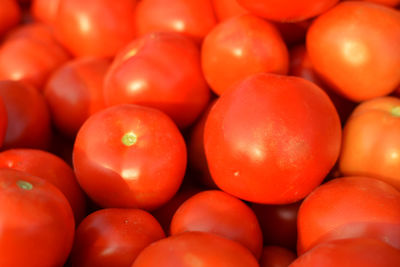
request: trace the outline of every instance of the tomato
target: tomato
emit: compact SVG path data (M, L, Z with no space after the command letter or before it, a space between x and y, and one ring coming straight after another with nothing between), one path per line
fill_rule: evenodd
M341 3L315 20L308 31L307 38L307 48L312 63L315 69L328 84L340 94L351 100L359 102L388 94L395 90L400 83L400 36L400 13L393 9L376 4L358 1L350 1Z
M172 118L179 127L184 128L192 124L207 105L210 97L210 92L202 73L200 63L200 51L193 41L175 33L151 33L135 40L122 50L115 59L105 79L104 92L106 105L114 105L124 103L130 103L148 106L160 109Z
M340 172L345 175L364 175L378 178L394 186L400 190L400 141L398 137L400 133L400 99L393 97L383 97L366 101L359 105L352 114L345 126L343 133L343 145L339 161Z
M140 0L138 4L135 15L136 26L136 30L139 36L140 36L153 32L178 32L183 34L199 43L200 43L206 34L217 24L213 8L210 0L169 0L168 4L163 0Z
M208 233L196 232L186 232L181 234L172 236L153 243L141 252L131 267L143 267L158 266L161 262L163 267L190 267L194 266L221 267L255 267L259 266L253 255L245 248L238 243L222 237Z
M165 235L160 225L153 216L147 212L137 209L102 209L91 214L83 220L77 229L74 245L71 255L71 262L73 267L107 267L111 266L116 267L130 267L139 253L147 246L156 241L165 237Z
M320 243L335 239L353 238L360 237L369 237L382 240L400 249L400 192L390 185L376 179L364 177L346 177L335 179L321 186L315 190L303 201L298 214L298 254L301 254Z
M292 267L305 267L314 266L335 267L339 266L348 267L358 266L369 267L397 267L400 261L400 251L378 240L363 238L359 238L357 239L353 239L337 240L330 242L320 244L305 254L300 257L289 266Z
M267 246L263 248L263 252L260 261L260 267L286 267L290 265L296 258L296 255L291 251L285 248L276 246Z
M214 10L219 21L223 21L242 14L248 13L248 11L241 6L239 4L236 0L211 0L214 8Z
M60 132L70 137L74 137L85 120L91 115L105 107L103 91L103 80L110 64L109 60L101 58L79 58L69 62L58 69L49 79L45 88L44 95L49 105L53 121Z
M109 207L155 209L168 201L177 191L182 181L185 172L186 162L186 147L182 136L178 129L171 119L159 110L130 104L123 104L103 110L91 116L83 125L77 134L73 154L73 161L77 179L84 191L98 204L103 207Z
M57 11L60 1L61 0L33 0L31 6L31 13L36 20L41 21L50 25L54 25L55 22L57 17Z
M9 169L0 169L0 266L16 266L45 267L62 266L66 260L72 246L75 225L72 211L64 195L55 187L46 181L26 173Z
M1 36L6 32L12 28L13 26L17 25L21 18L21 11L16 1L17 0L3 0L1 1L0 10L0 36Z
M44 97L34 88L15 81L0 81L0 96L3 100L7 113L7 119L8 123L5 137L3 145L4 148L9 148L24 147L46 149L49 145L51 138L50 116Z
M248 201L269 204L283 204L296 202L304 197L320 184L333 166L339 155L341 139L341 129L339 117L330 99L322 90L312 83L301 78L262 73L254 75L244 80L220 97L210 112L205 127L204 135L206 156L211 175L218 187L230 194Z
M202 50L202 66L205 77L210 86L214 92L220 95L237 82L255 73L264 72L269 72L281 74L286 74L288 70L288 52L286 46L277 30L272 24L252 15L242 15L223 22L218 25L208 34L203 43Z
M10 168L25 172L43 179L57 187L65 196L69 202L74 213L76 222L80 222L85 215L85 198L76 180L73 170L60 158L50 153L44 151L32 149L10 149L12 150L7 150L0 153L0 168Z
M52 43L56 42L53 31L52 30L49 26L43 23L39 22L32 22L15 28L8 33L6 37L7 40L20 38L28 38L40 41L41 42Z
M260 258L263 244L261 228L253 211L244 203L232 196L224 192L215 190L211 190L198 193L187 200L180 206L172 218L170 230L172 236L183 232L194 231L208 232L214 234L236 241L249 249L254 254L256 258Z
M292 250L296 250L297 234L297 216L298 212L301 202L291 203L293 204L281 205L274 205L252 204L251 207L257 217L261 227L263 235L264 244L269 245L275 245L284 247Z
M56 19L54 24L56 36L61 42L66 47L76 56L87 56L110 57L114 56L116 52L132 40L135 36L134 21L134 14L137 0L87 0L83 1L79 0L59 0L58 9L56 13Z

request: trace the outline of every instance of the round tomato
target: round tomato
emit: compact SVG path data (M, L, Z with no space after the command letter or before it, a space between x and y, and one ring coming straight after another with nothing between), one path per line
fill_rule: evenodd
M289 61L287 48L277 29L270 23L252 15L242 15L223 22L218 25L208 34L203 43L202 50L202 66L205 78L214 92L220 95L237 82L255 73L268 72L283 74L287 74Z
M181 234L172 236L153 243L141 252L131 267L138 267L159 266L161 262L163 267L189 267L196 266L219 267L255 267L259 266L257 261L250 251L238 243L210 233L194 232L186 232Z
M66 260L72 247L75 225L72 210L63 194L55 187L44 180L20 171L8 169L0 169L0 266L14 266L47 267L62 266Z
M219 21L223 21L242 14L248 13L248 11L241 6L239 4L236 0L211 0L214 8L214 10Z
M57 15L57 11L60 1L61 0L33 0L31 6L31 13L35 19L41 21L50 25L54 25Z
M93 115L83 124L76 137L73 154L73 161L77 179L84 191L98 204L103 207L139 208L148 209L154 209L166 203L177 191L182 181L186 166L186 146L183 138L177 127L170 118L159 110L130 104L123 104L103 110Z
M187 200L180 206L172 218L170 230L171 235L175 235L181 233L191 231L197 231L206 232L219 235L226 238L236 241L249 249L254 254L256 258L260 258L263 244L260 226L254 213L246 204L234 197L224 192L215 190L199 192Z
M0 10L0 37L14 26L17 25L21 18L21 11L16 0L3 0L1 1Z
M307 34L307 50L314 68L329 85L340 94L353 101L362 101L389 94L399 86L400 82L400 35L400 12L384 6L360 1L347 1L341 3L316 19L311 26Z
M341 129L339 117L330 99L322 90L312 83L301 78L262 73L247 78L222 95L211 110L206 122L204 135L206 156L211 175L218 187L235 196L249 201L267 204L283 204L295 202L303 198L319 185L333 166L339 155L341 139Z
M267 246L263 248L263 250L262 255L260 261L260 267L286 267L290 265L296 258L296 255L291 251L285 248L276 246Z
M111 267L130 267L139 253L147 246L156 241L165 237L165 235L160 225L152 215L147 212L137 209L102 209L91 214L84 219L77 229L73 248L70 261L73 267Z

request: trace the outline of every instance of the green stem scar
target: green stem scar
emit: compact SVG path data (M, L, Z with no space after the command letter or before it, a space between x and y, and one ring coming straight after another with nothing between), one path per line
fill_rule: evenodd
M26 181L25 181L20 180L16 182L17 186L24 190L31 190L33 189L33 185L30 183Z
M130 146L134 145L137 141L137 135L132 132L127 132L122 138L121 140L124 145L126 146Z
M400 117L400 106L396 106L392 108L391 111L392 116L399 117Z

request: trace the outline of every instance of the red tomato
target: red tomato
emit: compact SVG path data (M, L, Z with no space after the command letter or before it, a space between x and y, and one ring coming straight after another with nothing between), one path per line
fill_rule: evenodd
M255 267L259 266L256 259L248 250L238 243L222 237L208 233L196 232L186 232L181 234L169 237L156 242L144 249L139 255L131 267L142 267L159 266L161 262L163 267L189 267L196 266L219 267Z
M296 258L296 255L291 251L285 248L276 246L267 246L263 248L263 252L260 261L260 267L286 267L290 265Z
M340 94L353 101L361 101L389 94L399 86L400 82L400 35L400 13L394 9L371 3L356 1L350 1L341 3L315 20L307 33L307 48L312 63L315 69L327 83Z
M39 22L32 22L15 28L9 32L6 38L9 40L15 38L30 38L36 40L40 40L40 42L52 43L56 42L54 36L52 29L47 25L43 23Z
M339 2L339 0L305 0L301 1L293 0L237 0L239 4L254 14L271 20L285 22L292 22L305 20L312 17L316 16L325 12Z
M186 162L186 147L182 136L178 129L171 119L159 110L135 105L125 104L103 110L91 116L83 125L77 134L73 154L73 162L78 181L83 189L95 202L103 207L116 207L154 209L166 203L177 191L182 181L185 172Z
M265 72L269 72L281 74L286 74L288 70L288 52L285 44L276 28L272 24L252 15L242 15L223 22L218 25L208 34L203 43L202 50L202 67L207 81L215 93L220 95L237 82L255 73Z
M110 60L99 58L79 58L69 62L58 69L49 79L45 88L44 95L49 105L53 121L60 132L70 137L74 137L85 120L91 115L105 107L103 91L103 80L110 64Z
M50 25L54 25L55 22L57 17L57 11L60 1L61 0L33 0L31 6L31 13L35 19L41 21Z
M248 13L248 11L241 6L239 4L236 0L211 0L214 8L214 10L219 21L223 21L242 14Z
M262 73L249 77L221 96L211 110L206 123L204 135L206 156L212 177L217 185L223 190L235 196L249 201L267 204L283 204L295 202L303 198L319 185L333 166L339 155L341 136L340 120L334 107L328 96L319 88L312 83L301 78Z
M187 36L200 43L207 33L217 24L213 8L210 0L170 0L166 3L165 0L141 0L138 4L135 15L136 25L136 30L139 36L154 32L178 32Z
M72 246L75 225L72 211L64 195L55 187L48 182L26 173L9 169L0 169L0 266L12 266L47 267L62 266L66 260Z
M50 145L51 137L50 116L44 97L34 88L23 84L19 82L9 81L0 81L0 96L3 100L7 112L8 124L4 141L4 148L9 148L24 147L45 149Z
M117 55L106 77L104 92L106 104L111 105L126 103L138 104L157 108L163 111L173 119L179 127L184 128L192 124L205 108L210 98L210 93L201 71L199 50L194 42L178 34L172 33L154 33L142 37L132 42Z
M73 267L111 267L130 267L139 253L146 247L152 243L166 237L160 225L152 215L144 211L137 209L102 209L91 214L83 220L77 229L73 249L71 255L71 262Z
M292 267L308 267L313 266L336 267L353 267L357 266L368 267L395 267L399 266L400 260L400 251L378 240L363 238L353 239L337 240L320 244L305 254L300 257L289 266Z
M335 239L353 238L362 237L369 237L382 240L400 249L400 192L390 185L376 179L364 177L347 177L345 178L337 178L321 186L315 190L305 199L300 207L298 218L298 254L301 254L320 243Z
M74 213L76 222L80 222L85 215L86 204L84 195L77 182L73 170L63 160L52 154L44 151L31 149L14 149L10 150L7 150L0 153L0 168L10 168L25 172L43 179L57 187L65 196L69 202Z
M399 138L400 132L400 99L393 97L383 97L366 101L359 105L352 114L345 126L343 133L343 144L340 158L339 160L340 172L345 175L364 175L378 178L394 186L400 191L400 142Z
M256 215L260 224L262 231L264 244L269 245L276 245L284 247L292 250L296 250L297 234L297 216L298 212L301 202L296 202L296 203L284 205L272 205L252 204L251 207Z
M231 240L236 241L246 247L259 259L261 255L263 245L261 228L254 213L246 204L234 197L224 192L215 190L201 192L193 196L184 202L178 209L172 218L170 230L172 236L174 235L190 231L198 231L216 234Z
M3 0L1 1L0 10L0 36L1 36L6 32L16 25L17 25L21 18L21 12L16 0Z
M134 14L137 0L87 0L83 1L79 0L59 0L58 10L56 14L55 29L57 38L76 56L89 56L110 57L114 56L116 52L132 40L135 34L134 23Z

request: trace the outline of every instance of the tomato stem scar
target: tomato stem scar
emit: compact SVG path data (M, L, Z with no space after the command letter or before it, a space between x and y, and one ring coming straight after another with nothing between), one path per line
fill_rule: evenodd
M22 189L27 190L31 190L33 189L33 185L30 183L26 181L25 181L20 180L16 182L17 186L21 188Z
M391 109L391 114L396 117L400 117L400 106L396 106Z
M126 146L130 146L134 145L137 141L137 136L133 132L129 132L127 133L123 136L121 140L124 145Z

